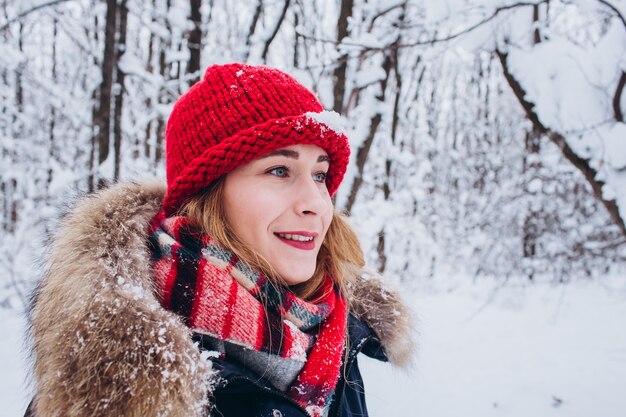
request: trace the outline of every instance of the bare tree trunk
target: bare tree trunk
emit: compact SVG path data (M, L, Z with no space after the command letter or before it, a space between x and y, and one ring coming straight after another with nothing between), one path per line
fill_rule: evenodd
M155 137L153 165L156 173L156 169L163 157L165 126L165 122L161 116L158 116ZM159 59L159 72L164 83L172 79L169 65L166 61L166 49L171 45L168 43L164 43L163 40L160 44ZM159 104L166 104L169 100L164 95L163 89L159 94ZM171 6L171 1L167 0L165 5L166 9L165 12L167 13ZM171 34L171 28L169 22L166 21L166 26L167 32Z
M15 232L16 227L18 218L17 201L16 196L17 186L17 182L15 178L11 178L7 183L3 183L2 186L3 195L6 195L5 212L7 215L7 219L5 219L5 229L7 233L11 233Z
M140 135L135 135L135 143L132 158L136 160L142 157L147 158L149 157L149 153L151 138L151 133L153 124L153 120L149 120L144 130L143 143ZM153 73L154 69L153 63L152 63L154 55L155 43L157 39L151 30L148 43L148 49L146 61L146 73ZM144 101L145 109L150 109L153 107L152 102L152 98L148 95ZM151 5L153 13L155 8L155 0L152 0Z
M23 87L22 80L21 70L19 67L16 71L16 104L18 112L22 113L24 109ZM18 25L18 48L20 52L23 52L23 33L24 27L22 22L20 21Z
M617 122L624 122L624 117L623 112L621 108L621 100L622 94L626 85L626 72L622 71L614 96L613 101L614 117Z
M157 114L155 118L149 121L146 126L144 140L143 144L137 142L136 158L141 154L150 162L151 169L156 173L158 164L161 158L162 152L162 136L164 127L164 123L161 115ZM156 36L151 31L150 35L149 48L146 64L146 69L148 73L158 72L161 80L165 83L171 79L168 71L169 66L166 62L166 50L169 44L161 36ZM147 97L145 101L145 107L151 109L159 105L165 103L165 91L162 87L158 92L156 97ZM154 10L158 10L157 14L161 16L166 16L171 5L169 0L164 4L165 10L159 10L159 5L156 0L152 0L151 6ZM168 34L171 34L171 27L166 19L157 23L164 25Z
M275 38L284 20L288 10L290 4L290 0L284 0L283 8L280 16L276 24L272 33L265 43L264 49L262 54L262 58L263 62L267 62L267 57L269 50L271 44Z
M396 145L397 130L399 119L399 109L402 86L402 75L399 69L399 49L397 46L401 44L401 36L398 36L395 42L390 46L389 59L390 70L393 69L395 80L395 94L392 113L391 136L392 145ZM391 171L392 161L388 157L385 162L385 170L386 176L383 188L385 200L388 200L390 196L390 187ZM405 15L403 5L403 10L399 19L400 27L404 21ZM387 73L389 76L390 72Z
M301 38L300 34L296 31L293 32L295 33L294 40L293 59L293 63L292 63L294 68L299 68L299 52L300 38ZM298 12L294 13L294 26L297 28L299 24L299 17Z
M95 191L97 178L96 170L97 146L98 142L97 123L98 117L99 89L95 89L92 93L92 124L94 127L93 133L90 142L90 146L88 166L89 175L87 180L89 193ZM99 29L98 15L95 13L94 20L94 43L98 45L98 27ZM95 55L94 56L93 61L94 67L98 67L99 63Z
M122 133L121 120L123 107L124 87L124 79L125 75L118 64L126 48L127 20L128 10L126 0L121 0L118 11L119 21L117 32L116 59L115 57L116 71L116 84L114 104L113 134L114 142L114 170L113 177L114 181L119 180L120 175L121 153Z
M142 153L140 150L143 146L143 156L149 160L150 158L150 152L152 141L152 137L153 126L155 122L154 120L150 120L146 125L145 134L145 139L142 145L137 137L136 150L133 158L139 158ZM160 39L154 35L154 33L150 30L149 46L148 55L146 61L146 71L151 74L154 70L153 61L155 53L156 44L160 44ZM148 96L145 101L145 105L147 109L151 109L153 107L152 98ZM156 0L152 0L151 5L153 12L157 9Z
M52 46L52 54L51 77L53 82L57 83L57 30L58 22L55 16L53 23ZM50 117L48 129L49 129L49 153L52 158L56 154L55 149L55 133L54 133L56 121L56 108L51 104L49 117ZM51 183L53 178L53 172L51 168L48 168L48 176L47 181L48 187Z
M356 197L363 182L363 171L369 155L369 153L379 126L382 120L382 115L380 112L376 112L371 119L369 131L367 136L357 151L356 164L357 172L349 194L345 209L346 212L350 212L356 200ZM383 63L383 69L386 75L380 82L381 92L377 99L382 104L385 100L385 94L391 68L391 59L389 55L387 55Z
M252 38L255 32L258 21L263 10L263 0L258 0L255 10L248 32L246 39L246 47L244 57L244 61L247 61L250 53L250 49L252 42Z
M529 194L528 184L532 179L532 173L537 173L541 167L537 157L541 148L541 134L533 127L530 131L526 132L525 141L525 153L522 167L525 184L525 191ZM522 250L524 258L532 260L536 255L537 243L540 233L537 223L539 213L536 212L531 201L526 209L522 232ZM534 280L534 268L531 268L527 271L527 275L530 280ZM533 198L532 194L528 197Z
M338 59L338 64L334 71L334 84L333 88L334 98L333 110L339 113L344 113L343 104L346 91L347 55L343 55ZM337 43L339 44L349 34L348 29L348 21L352 14L354 4L354 0L342 0L340 14L337 25Z
M7 233L10 233L10 228L8 218L9 209L8 206L8 198L2 198L2 216L0 219L2 223L2 230ZM6 196L7 194L7 185L4 180L0 182L0 194Z
M539 20L539 4L534 4L533 7L533 21L534 25L533 40L535 45L540 43L541 39L540 32L538 24Z
M111 97L115 64L115 39L117 23L117 0L106 0L107 6L105 29L105 43L103 60L102 65L102 79L99 90L99 101L94 122L96 130L97 156L97 165L96 169L97 181L97 188L102 188L105 184L104 178L101 178L97 171L103 162L107 160L109 153L110 142L111 112L112 103Z
M190 16L193 27L189 34L188 41L188 47L190 54L190 58L187 67L187 74L190 76L189 81L190 85L195 84L200 78L201 51L202 37L202 32L201 27L202 23L201 6L202 0L190 0Z
M8 206L9 219L8 220L8 232L10 233L15 232L19 216L18 215L18 198L17 194L18 182L14 177L9 180L9 192L5 195L9 201ZM20 133L19 131L18 114L22 114L24 110L24 91L21 70L21 66L18 66L15 73L15 105L17 111L13 113L13 126L18 127L14 131L12 137L19 137ZM21 53L24 53L23 42L24 26L21 20L18 24L18 48Z
M532 179L532 173L538 173L540 168L540 164L537 157L541 149L541 141L542 133L533 125L530 132L526 132L525 141L525 152L523 160L523 171L525 182L526 192L529 192L527 185ZM536 255L537 242L540 234L537 223L537 217L539 214L532 207L532 202L528 204L524 220L522 234L522 245L523 257L532 260ZM541 44L541 34L539 28L539 3L533 6L533 24L534 28L533 37L533 45ZM534 269L530 268L527 272L529 280L534 280Z
M402 90L402 76L399 70L399 49L397 46L401 44L401 35L398 35L397 39L391 46L388 58L390 67L387 76L389 76L392 68L395 79L395 95L393 105L391 129L391 136L392 146L396 146L396 142L397 128L399 120L399 112L400 98ZM377 246L379 261L379 273L385 272L387 259L385 248L386 246L386 235L384 227L379 233ZM392 160L386 157L385 164L385 179L383 185L383 192L385 201L389 200L391 192L391 182ZM404 22L406 2L402 7L402 12L398 20L400 28Z

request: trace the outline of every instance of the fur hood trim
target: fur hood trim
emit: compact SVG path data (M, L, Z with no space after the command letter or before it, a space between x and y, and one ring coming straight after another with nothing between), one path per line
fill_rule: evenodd
M53 241L46 274L35 293L31 311L31 322L35 362L34 366L37 394L33 407L34 415L47 417L108 415L133 417L148 416L187 417L208 415L210 396L218 378L209 361L192 341L190 331L175 314L163 309L153 293L149 250L146 244L149 220L160 210L165 191L164 185L155 183L117 185L82 199L63 221ZM356 284L350 307L354 313L369 324L379 337L390 360L398 365L408 364L412 348L410 327L406 308L400 303L396 294L384 289L378 280L368 279Z
M350 306L351 312L370 326L378 337L390 362L399 367L407 368L413 365L415 347L415 341L413 337L415 331L412 313L403 302L399 294L385 285L379 275L363 272L358 278L351 289Z

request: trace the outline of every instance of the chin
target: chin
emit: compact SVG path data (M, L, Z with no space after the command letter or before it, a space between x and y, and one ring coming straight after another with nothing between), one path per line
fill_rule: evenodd
M304 271L301 265L294 266L303 271L296 274L290 273L282 273L279 271L277 271L287 284L291 286L303 283L311 279L315 271L315 266L312 268L307 268ZM289 270L294 271L290 268Z

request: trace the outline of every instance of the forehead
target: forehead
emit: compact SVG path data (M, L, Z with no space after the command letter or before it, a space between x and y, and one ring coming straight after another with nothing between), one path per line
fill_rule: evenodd
M315 159L319 162L331 162L325 150L315 145L307 144L305 145L293 145L273 151L259 157L259 159L262 159L279 156L295 159Z

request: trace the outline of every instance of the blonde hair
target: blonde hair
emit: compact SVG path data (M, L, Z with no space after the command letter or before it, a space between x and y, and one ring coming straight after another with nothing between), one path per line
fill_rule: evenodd
M210 187L193 196L183 204L177 214L187 217L191 224L210 236L227 249L231 251L251 267L261 272L276 284L287 287L299 297L310 301L324 296L318 293L327 274L334 282L345 295L347 288L365 264L363 253L358 238L345 219L345 216L335 211L327 233L318 254L315 272L310 279L302 283L289 287L266 260L258 253L243 243L236 235L227 222L223 203L224 177L221 177Z

